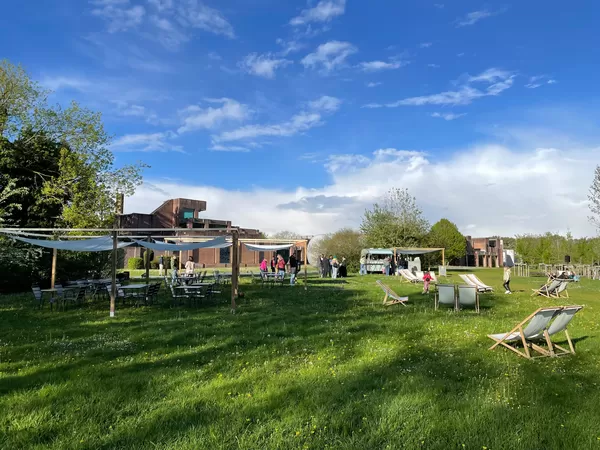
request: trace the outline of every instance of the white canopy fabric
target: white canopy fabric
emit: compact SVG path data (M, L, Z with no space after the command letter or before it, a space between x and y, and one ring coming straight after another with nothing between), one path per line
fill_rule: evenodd
M29 244L53 249L86 252L108 251L113 250L113 242L112 237L108 236L99 237L81 240L68 241L52 240L29 239L17 236L9 236L12 238ZM133 244L132 243L120 242L117 245L118 248L122 248Z
M403 249L396 249L396 253L398 254L409 255L418 255L431 253L436 252L442 250L434 249L421 249L417 250Z
M153 242L134 240L135 243L141 246L157 251L188 251L206 248L223 248L230 247L232 244L226 241L226 237L218 237L209 241L198 243L193 243L171 244L160 242Z
M294 245L295 244L275 245L256 245L245 243L244 244L248 250L253 251L261 252L270 251L275 251L284 250L288 249Z

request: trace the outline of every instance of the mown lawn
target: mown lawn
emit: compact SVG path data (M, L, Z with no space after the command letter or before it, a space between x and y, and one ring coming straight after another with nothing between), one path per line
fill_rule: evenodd
M381 307L383 294L375 285L376 276L352 277L336 284L314 278L306 291L302 286L267 289L246 285L237 315L230 314L227 293L219 300L197 309L162 306L118 309L117 318L110 320L106 305L87 306L58 313L33 309L30 295L0 298L0 449L119 449L380 449L415 448L442 449L575 449L600 448L600 351L596 329L600 318L600 282L585 280L569 288L571 299L530 298L530 288L541 284L541 279L514 278L513 289L522 291L506 297L501 291L501 270L481 270L478 275L501 292L482 296L482 314L471 312L433 311L433 296L421 296L419 288L388 279L397 293L410 295L410 306ZM585 304L570 326L578 355L528 361L503 348L490 352L487 333L507 331L538 307L556 304Z

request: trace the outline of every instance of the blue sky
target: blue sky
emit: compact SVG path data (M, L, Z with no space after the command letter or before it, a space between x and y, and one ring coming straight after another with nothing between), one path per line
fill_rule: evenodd
M51 99L63 104L72 99L103 113L106 129L115 136L112 148L119 164L142 160L152 167L145 172L146 183L127 204L127 210L150 211L165 197L192 196L208 200L208 215L235 219L240 225L273 231L284 228L310 233L330 232L341 226L357 226L361 212L392 186L409 187L432 222L445 214L469 234L540 232L571 230L580 235L593 233L587 222L586 190L591 182L593 165L599 161L596 79L599 71L596 45L600 7L595 1L580 2L575 9L560 1L488 2L314 0L236 0L63 0L54 2L9 2L0 20L0 56L23 65L32 76L54 92ZM569 203L545 202L553 189ZM494 211L474 215L473 200ZM549 180L558 178L566 184L559 188ZM542 209L529 215L533 205ZM485 206L504 202L506 207Z

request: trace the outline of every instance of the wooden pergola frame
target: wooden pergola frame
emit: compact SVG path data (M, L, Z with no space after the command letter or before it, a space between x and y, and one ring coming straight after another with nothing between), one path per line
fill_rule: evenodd
M116 282L118 238L133 239L159 239L184 242L204 242L214 239L220 236L171 236L163 234L157 235L145 234L154 232L167 233L176 233L199 232L206 230L211 232L218 231L231 236L232 252L231 256L232 274L231 309L232 313L237 309L236 301L239 291L240 247L242 243L272 245L284 245L288 244L304 248L303 256L304 264L305 290L307 289L307 250L308 240L284 239L240 239L238 228L224 228L197 229L183 228L50 228L0 228L0 231L6 231L5 236L37 233L39 232L52 233L48 235L37 235L56 239L57 234L72 233L101 233L105 236L110 234L113 242L111 276L110 317L114 317L117 291ZM57 249L53 249L51 279L51 288L55 287L57 257ZM149 284L150 261L148 260L146 266L146 283ZM96 236L87 235L76 237L80 238L91 238ZM143 233L143 236L132 236L131 233ZM72 238L76 236L66 235Z
M395 247L393 248L394 254L394 259L396 259L398 249L399 250L404 250L414 252L423 251L422 255L423 254L426 254L435 252L436 251L441 251L442 253L442 266L445 266L445 248L415 248L399 247ZM398 253L402 254L402 251Z

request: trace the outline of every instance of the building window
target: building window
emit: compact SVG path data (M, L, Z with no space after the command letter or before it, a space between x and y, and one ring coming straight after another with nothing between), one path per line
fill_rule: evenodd
M265 256L265 252L261 251L260 250L258 260L260 264L262 262Z
M222 264L228 264L230 263L231 255L231 247L227 247L225 248L221 248L219 252L219 263Z
M183 213L183 218L184 220L189 219L194 219L194 211L192 210L184 210Z

